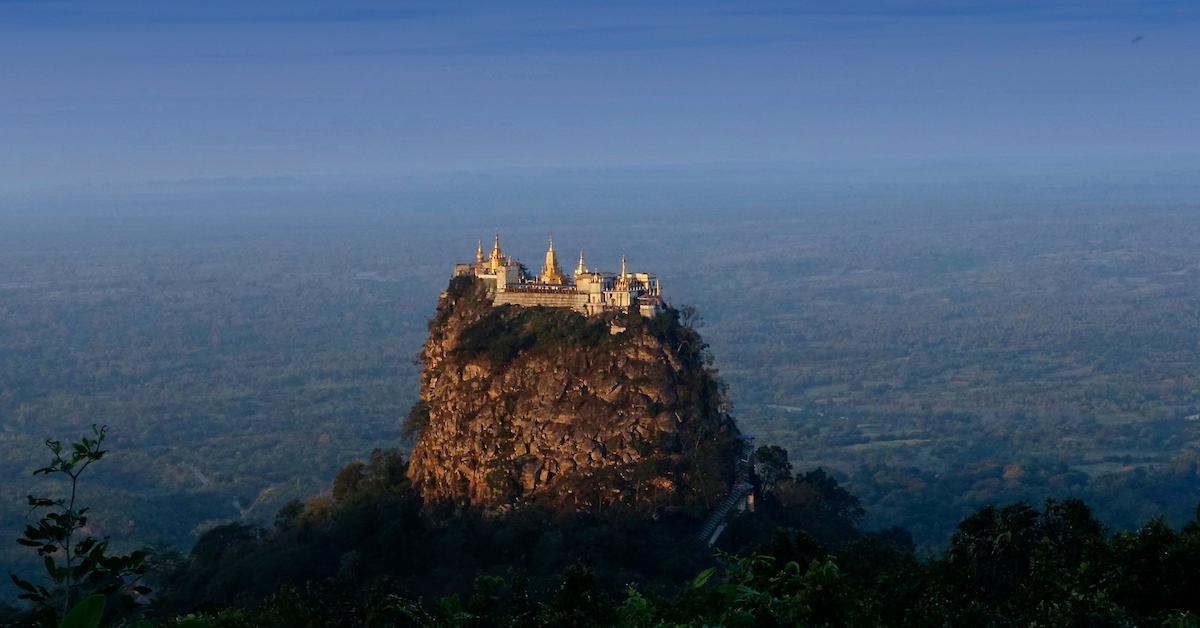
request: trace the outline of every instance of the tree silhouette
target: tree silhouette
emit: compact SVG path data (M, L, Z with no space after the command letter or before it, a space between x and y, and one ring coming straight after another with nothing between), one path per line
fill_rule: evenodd
M23 591L18 597L35 603L48 613L60 611L65 618L79 599L89 595L117 596L125 610L133 608L134 596L149 593L149 589L136 583L144 571L145 551L136 551L127 555L109 555L109 538L98 539L90 535L81 535L88 521L89 507L79 506L79 480L86 469L103 458L108 451L102 448L108 428L92 425L92 436L85 436L65 449L60 441L49 439L44 443L54 456L49 464L34 471L34 475L65 477L69 483L69 496L58 498L27 496L28 504L34 510L44 509L45 513L39 521L26 527L23 535L16 543L35 549L43 562L50 588L30 582L10 573L11 580Z

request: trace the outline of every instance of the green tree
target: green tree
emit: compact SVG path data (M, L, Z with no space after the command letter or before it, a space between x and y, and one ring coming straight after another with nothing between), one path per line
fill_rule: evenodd
M593 572L582 563L575 563L563 572L561 583L550 599L545 612L545 621L549 625L577 628L612 625L615 619L613 607L601 589Z
M857 498L838 484L836 480L820 468L790 478L777 480L769 496L778 503L783 521L789 526L805 530L819 541L825 543L848 541L858 536L857 525L865 513Z
M428 426L430 419L430 407L426 401L419 399L411 406L408 414L402 423L402 436L406 441L411 443L416 442L420 435Z
M754 469L755 473L765 486L770 487L779 481L792 479L792 466L788 458L788 453L786 449L775 445L760 446L754 453Z
M108 451L102 448L108 428L92 425L92 436L85 436L66 449L59 440L48 439L45 444L54 457L49 464L34 471L34 475L65 478L69 485L67 496L58 498L27 496L28 505L34 510L44 510L45 514L36 523L27 526L17 543L35 549L42 560L50 587L35 584L10 573L11 579L22 592L18 598L33 602L51 615L61 612L64 618L72 615L72 609L82 598L93 595L116 596L121 604L116 608L128 611L134 607L134 596L147 594L150 589L136 583L144 572L145 551L136 551L127 555L109 554L109 538L98 539L82 532L88 521L89 508L79 505L79 480L86 469L103 458Z

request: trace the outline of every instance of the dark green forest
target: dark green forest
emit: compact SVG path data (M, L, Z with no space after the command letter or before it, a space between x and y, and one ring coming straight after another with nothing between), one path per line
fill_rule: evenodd
M795 474L784 449L770 446L758 449L756 466L761 488L754 510L734 515L718 546L711 549L693 537L699 521L680 514L652 518L630 512L576 513L524 508L499 517L424 507L406 478L406 462L401 452L379 450L338 472L329 495L283 506L269 526L229 522L206 531L187 555L163 546L120 556L108 552L105 541L82 536L89 507L32 496L29 503L51 512L21 537L21 544L44 555L51 588L13 576L31 606L4 611L0 620L19 626L86 625L222 627L282 626L626 626L1200 626L1200 512L1178 531L1156 518L1131 531L1109 532L1081 499L984 507L960 521L945 551L934 557L917 558L911 536L900 527L865 533L858 525L863 514L859 501L821 470ZM56 461L39 472L81 478L83 469L107 455L102 428L73 446L47 442ZM71 555L83 557L73 569L63 561ZM77 533L74 550L68 532Z

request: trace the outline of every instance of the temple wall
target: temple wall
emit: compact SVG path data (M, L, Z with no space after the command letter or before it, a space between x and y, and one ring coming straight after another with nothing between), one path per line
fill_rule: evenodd
M508 304L529 307L538 306L568 308L584 313L589 295L581 293L526 292L512 291L506 292L500 292L495 295L494 305L503 305Z

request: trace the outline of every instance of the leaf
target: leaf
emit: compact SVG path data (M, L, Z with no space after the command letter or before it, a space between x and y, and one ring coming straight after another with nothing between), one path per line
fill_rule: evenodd
M90 595L75 605L59 624L59 628L98 628L105 608L105 598L100 595Z
M86 558L72 569L72 576L76 578L81 578L95 568L95 561L90 558Z
M24 590L32 593L37 591L36 590L33 584L16 576L15 574L10 574L10 578L16 586Z
M97 540L93 537L88 537L77 543L75 548L76 554L87 554L95 544Z
M50 556L44 556L43 560L45 569L48 575L57 582L61 582L66 574L61 573Z
M704 586L712 576L716 573L717 569L716 567L711 567L700 572L692 581L692 588L700 588Z

